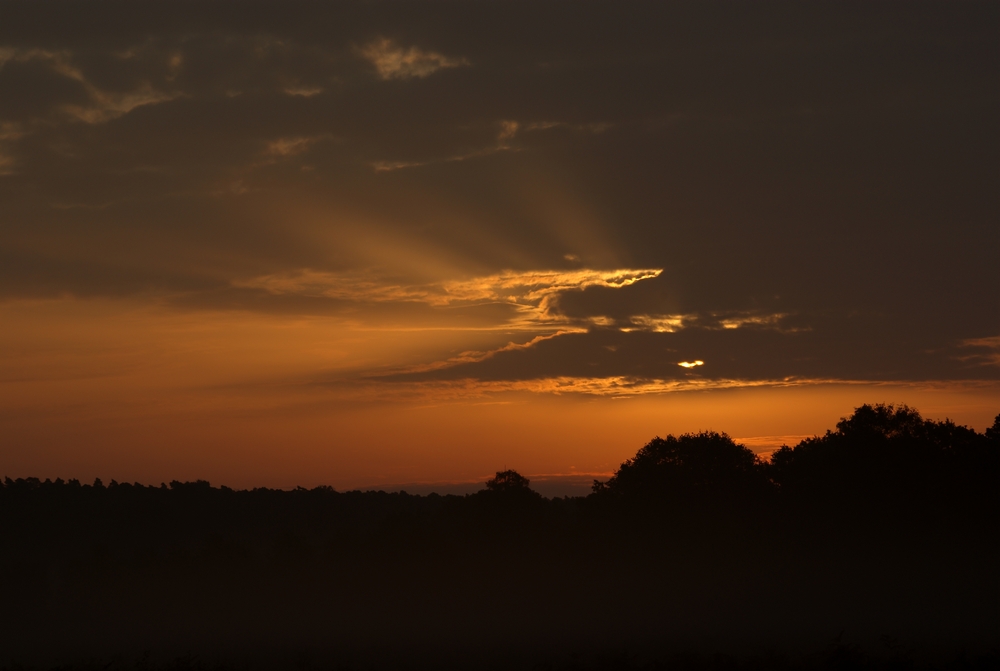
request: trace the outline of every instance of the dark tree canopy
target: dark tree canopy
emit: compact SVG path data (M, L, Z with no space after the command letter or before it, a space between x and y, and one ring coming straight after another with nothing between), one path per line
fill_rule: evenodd
M486 489L480 490L476 496L479 501L490 509L507 510L505 511L520 510L526 513L534 509L544 500L542 496L529 487L530 483L529 479L510 469L498 471L495 476L485 483Z
M683 495L737 493L765 484L764 465L754 453L744 446L735 442L725 433L707 431L695 434L685 434L678 437L655 438L639 450L634 458L627 460L609 480L603 483L595 481L594 492L644 498Z
M1000 454L996 442L970 428L949 421L924 420L917 411L904 405L868 404L858 407L852 415L839 421L835 430L803 441L794 448L784 447L772 456L769 470L772 480L799 503L812 502L833 508L881 511L902 506L931 508L958 504L973 495L981 498L996 482ZM979 504L988 505L983 499Z
M995 419L992 427L986 429L985 435L989 439L997 443L1000 443L1000 414L998 414Z
M544 499L516 470L498 471L477 494L450 496L312 489L238 491L200 481L146 487L137 483L28 478L0 481L0 669L7 669L11 651L33 655L59 644L71 654L94 649L111 656L123 646L193 646L211 636L223 650L245 649L251 637L276 650L311 649L363 656L375 646L395 645L404 664L357 668L443 668L433 664L410 664L414 648L439 651L504 649L514 640L543 641L570 631L566 646L663 640L665 631L725 641L799 645L803 633L819 641L847 628L872 638L894 630L939 649L953 644L963 651L961 669L997 668L964 663L969 641L996 650L1000 511L1000 420L984 434L948 421L928 421L906 406L864 405L824 434L778 451L768 463L723 433L707 432L652 439L589 497ZM231 668L281 668L263 662ZM894 668L944 668L915 666L903 658ZM584 587L601 585L600 598ZM726 665L706 668L772 668Z
M504 470L496 473L495 477L489 480L485 483L488 490L496 492L503 492L523 490L529 490L530 480L513 470Z

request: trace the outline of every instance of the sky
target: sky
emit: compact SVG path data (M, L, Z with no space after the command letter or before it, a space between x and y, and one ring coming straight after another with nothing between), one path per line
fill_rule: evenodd
M174 2L0 2L0 475L157 482L200 478L235 487L466 488L507 467L527 474L545 493L583 493L654 436L704 430L725 431L761 454L829 429L861 403L907 403L929 417L986 429L1000 410L1000 6L995 3L493 2Z

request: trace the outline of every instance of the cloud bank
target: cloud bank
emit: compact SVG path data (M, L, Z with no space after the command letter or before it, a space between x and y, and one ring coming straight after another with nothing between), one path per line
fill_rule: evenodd
M993 251L1000 246L994 193L1000 150L996 72L981 55L997 51L990 8L975 2L887 13L865 6L733 7L721 15L704 8L641 2L621 11L590 3L576 4L571 25L559 4L531 5L530 21L507 5L452 3L419 8L406 3L248 7L237 25L223 8L150 3L144 8L56 2L47 13L27 3L8 6L0 36L0 301L138 301L187 314L238 311L275 319L330 317L354 329L491 332L491 339L447 344L403 365L389 352L360 376L392 383L446 381L567 386L557 380L605 380L618 389L812 380L996 380L1000 303Z

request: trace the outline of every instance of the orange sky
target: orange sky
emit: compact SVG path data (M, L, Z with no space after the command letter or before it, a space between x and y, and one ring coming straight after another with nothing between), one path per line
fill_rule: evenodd
M609 473L653 436L707 429L727 431L760 452L824 431L862 402L906 402L937 419L948 417L981 430L990 425L1000 403L1000 385L995 383L811 384L654 393L557 393L481 383L381 383L338 377L361 369L413 364L488 338L478 332L354 330L333 319L272 317L238 313L180 313L112 302L67 299L10 303L1 310L9 328L0 337L4 375L0 385L5 448L3 466L7 475L117 479L152 483L200 478L236 487L334 484L338 489L408 483L480 480L506 466L531 474Z
M729 432L760 452L830 428L862 402L897 402L983 430L1000 411L1000 286L996 274L1000 86L985 54L1000 48L994 24L974 2L897 15L865 6L808 5L777 18L772 7L733 5L728 12L660 3L637 4L628 11L580 2L569 24L559 3L519 12L502 3L253 5L235 20L223 6L155 4L133 7L71 3L47 12L30 3L9 6L0 27L0 475L160 482L200 478L237 487L333 484L336 488L480 480L505 466L536 476L609 472L653 436L712 428Z

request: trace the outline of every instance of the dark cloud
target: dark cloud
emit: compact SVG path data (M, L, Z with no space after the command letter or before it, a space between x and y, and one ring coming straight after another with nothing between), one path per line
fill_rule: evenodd
M503 348L481 359L426 371L389 375L381 379L398 382L415 382L470 379L484 382L536 380L554 378L621 378L693 382L726 380L743 381L822 381L843 380L888 382L955 379L986 380L997 379L996 365L984 365L984 354L955 342L933 342L933 338L896 339L897 333L878 333L871 320L845 318L812 330L795 332L750 326L733 329L692 327L674 332L623 332L611 329L596 329L583 333L570 333L536 341L529 346ZM689 368L678 364L698 361L703 363Z
M606 3L241 3L7 3L0 7L0 297L60 296L152 296L166 304L309 314L346 310L328 298L270 294L238 287L252 278L304 269L346 273L372 270L413 283L492 275L505 269L663 268L662 274L625 290L596 287L560 293L556 307L570 324L607 316L616 328L560 337L432 374L509 380L542 375L598 375L763 377L804 376L873 379L996 377L996 367L962 359L960 343L1000 333L1000 290L993 259L1000 244L996 187L1000 174L998 11L994 3L631 4L625 9ZM636 318L695 314L700 321L674 333L619 332ZM438 320L429 306L402 302L361 310L377 319ZM782 328L716 329L711 319L783 314ZM676 368L685 356L707 361L696 373ZM500 307L494 325L502 325L510 309Z

